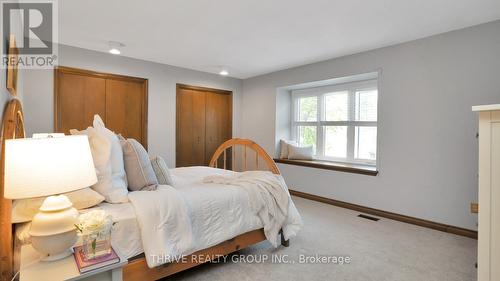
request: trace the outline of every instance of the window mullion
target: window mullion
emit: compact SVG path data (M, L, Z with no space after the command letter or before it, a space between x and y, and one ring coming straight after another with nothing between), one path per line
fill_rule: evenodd
M295 122L298 121L297 115L298 109L298 97L297 99L296 95L292 95L292 110L290 118L291 118L291 139L297 141L298 143L298 124Z
M323 102L324 95L318 95L317 98L317 114L318 112L316 128L317 137L316 146L317 144L316 151L316 156L321 157L325 156L324 155L324 133L323 128L321 122L323 121L324 117L324 100Z
M350 121L347 128L347 160L349 161L353 161L354 159L354 150L355 130L353 121L355 120L355 99L354 95L355 95L353 90L349 90L348 93L348 112L349 118L348 120Z

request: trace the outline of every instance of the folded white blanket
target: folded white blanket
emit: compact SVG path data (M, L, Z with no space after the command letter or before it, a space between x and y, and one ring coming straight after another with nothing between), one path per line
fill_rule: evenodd
M260 219L264 227L264 232L267 239L276 248L279 244L278 232L283 227L288 216L289 206L291 199L285 182L281 175L277 175L267 171L247 171L228 176L216 175L208 176L203 179L203 183L213 183L238 186L244 188L248 194L251 208Z
M150 268L166 263L169 259L172 261L187 253L192 253L194 244L193 239L191 223L188 210L183 198L176 189L167 185L161 185L154 191L140 191L130 192L128 196L134 207L140 228L142 241L147 263Z

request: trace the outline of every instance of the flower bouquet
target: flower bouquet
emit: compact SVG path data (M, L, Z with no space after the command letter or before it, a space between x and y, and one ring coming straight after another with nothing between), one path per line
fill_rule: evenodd
M113 224L111 216L106 214L104 210L94 210L80 215L78 224L75 225L79 233L81 234L83 243L82 246L84 256L88 260L97 258L111 253L111 229Z

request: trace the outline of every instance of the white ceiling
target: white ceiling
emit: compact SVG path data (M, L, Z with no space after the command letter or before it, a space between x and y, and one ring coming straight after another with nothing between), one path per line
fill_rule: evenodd
M500 0L265 0L167 0L162 1L118 0L71 0L59 1L59 41L64 44L105 52L109 49L107 41L118 41L126 44L121 55L218 74L222 66L227 67L232 77L246 78L296 66L377 48L500 19Z

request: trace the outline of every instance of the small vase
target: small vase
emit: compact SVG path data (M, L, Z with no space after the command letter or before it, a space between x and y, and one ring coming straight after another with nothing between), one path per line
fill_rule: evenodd
M85 259L89 260L101 257L107 255L111 253L111 230L112 224L107 224L101 228L93 231L83 232L82 237L83 244L82 246Z

